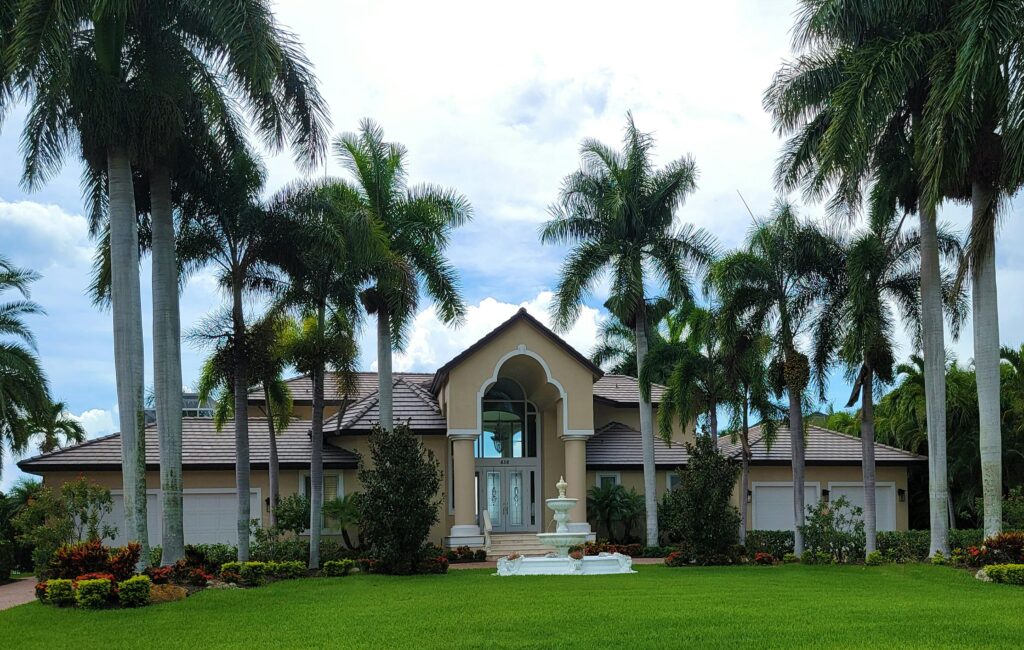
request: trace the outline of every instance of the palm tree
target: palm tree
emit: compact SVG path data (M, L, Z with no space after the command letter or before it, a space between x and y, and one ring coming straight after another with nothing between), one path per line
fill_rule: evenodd
M230 294L230 332L232 356L231 378L247 378L232 382L236 463L238 561L247 561L249 552L250 474L248 422L249 358L244 300L246 295L270 289L273 271L266 261L268 248L278 245L271 232L271 215L257 197L263 185L264 172L258 161L244 152L211 152L205 165L198 169L205 177L191 184L192 191L184 197L182 209L188 216L181 224L178 234L179 259L186 268L211 265L216 268L220 283Z
M870 216L868 229L855 237L846 250L846 274L830 288L826 303L814 328L814 368L821 387L833 358L837 355L854 387L847 408L861 401L860 420L864 498L863 518L866 538L866 554L876 550L874 395L877 389L876 381L886 386L894 381L896 311L916 340L920 340L920 265L921 239L919 233L901 231L903 221L894 213L873 212ZM957 336L964 307L952 287L946 286L944 291L954 336ZM957 238L941 229L938 233L940 251L947 260L956 261L961 253Z
M280 495L280 476L276 434L288 426L293 416L293 403L290 390L282 375L288 362L286 347L294 336L295 324L287 315L272 308L247 328L244 339L248 347L249 375L246 379L246 390L259 389L263 394L264 402L261 408L265 414L268 431L268 470L270 498L270 526L276 526L276 511ZM200 402L214 398L214 422L217 432L221 431L226 423L235 419L234 362L235 356L233 331L230 313L208 319L190 333L189 337L203 345L214 343L214 350L202 366L197 389Z
M712 268L712 283L723 303L722 312L724 322L739 322L742 329L768 332L772 341L772 383L776 394L787 393L789 402L788 415L791 443L794 499L795 554L803 553L803 536L800 528L804 522L804 447L802 401L810 376L809 360L797 347L798 338L806 331L827 288L841 273L836 262L842 258L838 244L812 223L801 221L792 207L781 201L776 203L769 219L756 219L748 236L745 250L728 254Z
M146 544L144 438L140 431L143 377L141 306L138 273L138 236L133 188L133 164L149 172L153 215L155 360L158 423L161 435L161 479L164 498L164 553L173 560L181 556L180 395L180 352L170 175L191 121L183 116L202 114L224 134L236 105L247 109L264 141L275 149L290 141L303 157L315 160L324 154L326 111L303 53L293 37L276 24L265 0L207 2L200 11L192 2L125 4L83 1L55 11L45 0L23 0L18 7L11 39L11 74L15 88L32 105L25 131L26 183L32 186L44 180L69 153L81 151L88 169L105 169L111 253L111 290L122 441L127 527Z
M466 198L453 190L430 185L407 186L405 160L407 151L403 145L384 142L382 129L370 119L361 121L359 133L344 133L333 142L335 153L356 182L345 187L352 195L353 208L365 213L383 233L387 239L391 254L382 265L372 270L372 285L363 292L361 298L367 312L377 316L378 378L380 424L385 429L393 428L392 367L392 349L403 349L406 335L419 303L419 288L421 281L442 322L459 325L464 318L465 306L460 295L457 273L444 256L453 230L471 220L472 210Z
M60 401L50 403L49 408L33 414L28 418L27 429L30 436L41 438L38 447L42 453L47 453L67 445L81 443L86 439L86 431L81 422L69 414L65 403Z
M564 179L558 201L550 209L552 219L541 229L542 242L575 245L561 269L553 307L553 318L556 329L566 330L578 316L585 295L604 271L611 271L612 287L608 307L635 332L637 367L642 373L649 348L645 264L654 270L666 287L668 299L690 300L693 275L704 271L715 254L710 235L691 226L676 227L675 212L696 186L697 169L692 157L686 156L669 163L664 169L656 170L651 162L652 136L639 131L628 113L622 152L616 151L599 141L587 139L581 145L581 169ZM647 543L656 544L658 537L654 451L654 430L649 385L641 382L640 417L643 451Z
M273 211L279 223L276 229L279 244L272 249L272 259L286 275L279 289L281 304L296 310L301 318L298 334L289 345L289 356L299 371L311 375L313 402L311 427L310 496L310 568L319 568L323 494L324 380L326 368L333 368L341 377L340 391L347 396L353 388L357 350L355 327L358 320L358 286L369 278L371 269L380 268L389 253L385 236L375 225L372 216L361 210L350 186L330 178L319 182L292 185L273 199Z
M648 327L649 360L645 367L650 381L660 384L664 384L671 370L673 351L677 351L683 335L685 323L674 315L672 302L664 298L648 303L646 320ZM634 329L613 313L601 320L598 332L598 343L591 352L591 360L597 365L609 369L611 373L640 378L640 373L636 365L636 338ZM667 348L663 360L659 349ZM655 362L655 355L660 358Z
M825 2L802 0L793 40L799 55L780 69L763 99L779 132L790 136L779 162L777 180L784 191L800 187L809 198L819 198L832 190L831 209L851 220L861 207L865 185L870 185L873 209L889 210L896 207L905 214L919 213L921 238L921 342L926 371L929 444L929 481L931 520L931 552L948 553L945 378L942 285L936 215L937 200L922 200L926 184L920 161L928 159L934 149L925 142L924 114L936 83L934 77L946 40L941 34L948 19L949 3L942 0L924 0L912 3L860 2ZM951 179L943 179L941 190L948 197L962 196L964 189Z
M941 66L936 65L936 87L925 110L927 155L919 157L927 181L926 202L939 204L950 175L969 184L972 216L965 263L960 275L971 274L974 348L980 424L981 467L984 498L984 529L987 536L1001 531L1002 471L1000 391L1000 350L996 277L995 229L1001 206L1024 185L1024 127L1019 116L1024 105L1024 88L1019 81L1024 73L1024 13L1019 3L1002 0L963 0L953 5L945 33L948 55Z
M733 397L735 387L727 382L723 365L720 316L715 310L698 306L692 303L686 303L678 309L678 316L687 333L671 369L658 415L660 436L666 440L671 440L673 421L677 419L684 425L701 417L707 417L709 434L717 448L719 443L718 408ZM652 353L651 361L657 356ZM650 360L646 367L652 366Z
M48 384L35 352L35 338L23 319L27 316L43 313L42 308L30 300L30 284L39 278L38 274L32 271L16 267L5 257L0 256L0 294L13 290L20 294L22 299L0 303L0 387L0 462L6 445L15 455L24 452L27 447L32 430L29 424L34 416L46 411L50 404Z

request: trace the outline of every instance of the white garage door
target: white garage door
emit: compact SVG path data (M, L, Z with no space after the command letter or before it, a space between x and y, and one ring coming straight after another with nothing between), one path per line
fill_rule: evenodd
M757 530L794 530L793 492L791 484L773 483L771 484L754 484L752 488L752 504L753 528ZM816 504L818 500L819 486L815 483L805 483L805 506L810 506Z
M215 543L237 544L235 491L231 489L185 489L183 496L183 520L185 543L190 544ZM162 513L160 491L151 489L147 496L148 531L151 546L161 544ZM117 527L119 533L112 544L123 545L127 540L124 522L124 506L121 491L112 492L113 504L112 512L105 518L105 522ZM262 520L262 511L259 490L253 489L250 494L251 518Z
M876 528L880 531L896 531L896 493L894 484L876 484ZM831 502L842 495L850 502L851 506L863 508L864 504L864 492L863 483L830 483L829 488Z

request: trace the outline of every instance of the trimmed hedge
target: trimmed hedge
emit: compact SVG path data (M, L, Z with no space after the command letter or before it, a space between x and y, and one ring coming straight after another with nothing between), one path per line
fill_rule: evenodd
M887 560L894 562L904 562L923 561L927 560L930 546L930 532L926 530L914 530L910 531L879 531L877 535L877 548ZM981 546L984 538L983 532L979 529L954 529L949 532L949 549L964 549L974 546Z
M776 558L782 558L788 553L794 553L794 533L790 531L770 530L754 530L746 533L744 546L748 557L753 558L759 553L767 553Z
M276 579L294 579L304 577L307 573L307 567L303 562L295 561L284 561L282 562L272 562L266 563L266 574Z
M118 583L118 598L121 606L130 608L147 606L150 602L150 594L152 583L148 576L142 575L138 575Z
M106 607L110 604L113 594L113 589L114 583L110 580L103 578L93 579L75 581L75 600L78 606L89 609L98 609Z
M356 561L349 559L330 561L323 563L322 575L329 577L340 577L347 576L356 566Z
M45 602L57 606L71 606L75 604L75 596L73 584L71 579L52 579L45 582Z
M995 564L984 567L985 574L994 582L1007 584L1024 585L1024 564Z

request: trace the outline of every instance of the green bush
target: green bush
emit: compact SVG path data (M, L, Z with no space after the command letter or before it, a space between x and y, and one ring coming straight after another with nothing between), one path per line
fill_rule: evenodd
M267 564L263 562L246 562L241 564L239 575L242 583L251 586L257 586L263 583L267 576Z
M981 546L984 541L984 533L982 529L954 529L949 531L948 543L951 549L958 548L968 548L972 546Z
M698 564L711 564L730 563L737 554L735 548L738 542L740 515L730 502L732 491L741 470L736 462L721 455L710 437L703 436L697 439L695 444L686 444L690 460L686 468L679 471L680 482L677 488L666 493L662 500L661 512L668 541L680 544L685 553Z
M984 541L984 545L988 552L990 560L997 564L1019 564L1024 563L1024 532L1004 532L988 538Z
M945 555L940 551L936 551L931 558L931 564L939 566L943 566L948 564L949 562Z
M349 575L356 565L356 561L351 559L341 559L343 560L329 561L324 563L322 569L322 575L329 577L341 577Z
M807 550L817 557L824 553L835 561L841 563L849 562L863 558L866 543L861 508L852 506L844 496L830 501L823 500L812 506L808 506L804 525L800 528L804 538L805 552L803 559L806 563Z
M792 553L794 549L794 535L793 531L771 530L755 530L747 532L744 544L747 556L752 558L759 552L768 553L777 558L783 557L787 553Z
M236 561L235 561L225 563L221 566L220 575L222 581L230 583L238 583L241 579L241 563Z
M984 570L987 576L994 582L1007 584L1024 585L1024 564L995 564L986 566Z
M75 596L72 579L51 579L46 582L46 602L53 605L60 606L69 606L75 604Z
M148 605L150 601L150 592L152 583L148 576L142 575L138 575L118 583L118 599L122 607L134 608Z
M791 553L785 553L782 557L782 561L787 564L794 563L799 563L802 559L794 554L796 553L789 552Z
M364 490L359 502L361 540L381 572L397 574L409 574L424 570L437 571L436 564L426 565L421 562L421 552L433 526L439 519L440 501L438 495L442 485L440 466L435 456L406 425L397 425L391 431L377 427L370 433L368 453L361 458L358 476Z
M9 579L14 566L14 544L5 540L0 540L0 583Z
M212 573L219 573L221 567L224 563L235 561L237 557L237 547L227 544L220 543L216 544L201 544L193 546L205 556L206 560L206 568Z
M881 552L876 550L867 554L865 561L865 565L870 566L880 566L886 562L885 558Z
M90 579L76 581L75 592L75 601L79 607L90 609L99 609L108 606L113 595L113 582L106 579Z
M634 489L627 490L620 484L608 484L591 487L587 494L587 516L596 531L603 533L611 543L628 543L637 539L635 531L645 512L643 496Z
M308 529L310 521L310 511L311 503L309 498L299 494L292 494L278 500L278 504L274 510L277 529L283 532L289 532L297 536Z
M303 577L307 574L307 567L303 562L295 561L285 561L283 562L272 562L266 564L266 573L276 579L293 579Z
M800 561L805 564L822 565L835 564L836 560L832 553L821 550L806 550L800 557Z
M877 548L885 557L887 561L900 563L913 562L922 562L928 559L930 547L930 532L926 530L912 530L910 531L879 531L877 535ZM950 531L948 539L950 550L967 549L973 546L981 546L984 538L982 531L977 529L955 529Z

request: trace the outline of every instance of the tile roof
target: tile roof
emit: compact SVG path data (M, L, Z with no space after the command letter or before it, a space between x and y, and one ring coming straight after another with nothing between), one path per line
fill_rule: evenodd
M411 429L417 433L447 433L447 420L441 413L436 397L423 385L404 376L396 376L393 385L393 409L395 422L408 422ZM346 409L339 427L342 432L365 433L371 430L379 421L379 392L375 389L369 394ZM325 432L333 432L338 426L336 414L324 423Z
M292 393L293 400L300 403L312 403L312 382L309 375L302 375L285 380ZM378 381L376 372L356 372L355 377L355 390L351 397L353 402L361 399L376 391ZM337 374L328 371L325 375L324 397L326 403L339 403L341 396L339 391ZM394 372L392 378L401 378L411 383L428 387L435 373ZM263 394L261 389L255 389L249 393L249 402L263 403Z
M595 399L622 404L639 404L640 396L638 379L625 375L606 374L595 382L593 389ZM652 403L659 404L667 387L657 384L652 384L651 393Z
M639 431L619 422L612 422L596 430L594 436L586 442L586 462L588 467L610 467L643 466L641 435ZM684 445L680 443L669 445L659 438L655 436L655 464L659 467L673 468L687 464L688 456Z
M862 446L860 438L815 426L807 426L805 460L806 464L831 465L859 465L862 461ZM791 442L789 428L782 427L778 430L777 437L770 449L763 438L760 426L751 427L750 434L753 464L769 464L789 465L791 461L790 446ZM917 454L875 442L876 465L900 465L909 463L926 462L928 458ZM726 454L739 459L742 450L739 441L733 443L723 437L722 451Z
M218 433L211 418L190 418L183 418L182 459L184 469L225 469L234 467L235 451L233 431L229 424ZM17 464L25 472L66 469L119 470L121 465L121 448L120 435L116 433L72 446L23 460ZM309 420L294 422L277 436L278 453L280 466L285 469L308 467L310 455ZM269 456L269 442L265 418L249 418L250 462L254 468L266 468ZM324 446L324 464L328 469L356 468L358 457L350 451L329 444ZM159 443L156 426L146 427L146 463L148 469L157 469L159 465Z

